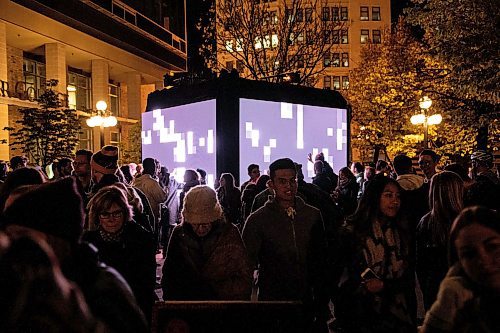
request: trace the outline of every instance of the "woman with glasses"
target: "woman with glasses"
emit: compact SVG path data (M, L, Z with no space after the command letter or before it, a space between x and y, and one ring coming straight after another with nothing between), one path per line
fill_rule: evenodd
M217 199L215 191L208 186L200 185L192 188L186 194L182 211L182 223L173 230L168 246L165 262L163 267L162 286L164 300L250 300L252 284L252 272L243 242L236 226L226 221L223 215L223 211Z
M100 259L108 265L116 269L126 280L130 286L136 298L139 305L148 319L150 320L154 298L154 289L156 274L155 245L152 235L132 219L132 208L128 202L126 193L117 186L107 186L98 191L92 198L87 207L89 211L89 230L83 235L83 240L93 244L98 250Z

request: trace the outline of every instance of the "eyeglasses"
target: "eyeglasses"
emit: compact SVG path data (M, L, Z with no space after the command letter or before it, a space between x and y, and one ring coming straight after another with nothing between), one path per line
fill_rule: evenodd
M420 161L418 162L419 166L430 166L431 164L430 162L426 161Z
M99 218L104 219L117 218L121 218L123 215L123 211L121 210L117 210L119 211L107 212L103 212L99 214Z

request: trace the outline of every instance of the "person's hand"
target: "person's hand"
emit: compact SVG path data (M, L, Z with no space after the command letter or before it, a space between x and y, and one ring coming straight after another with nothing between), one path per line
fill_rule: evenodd
M313 162L312 159L312 153L308 153L307 157L308 159L308 161Z
M371 293L378 293L382 291L384 287L384 284L382 280L378 279L369 279L362 282L366 290Z

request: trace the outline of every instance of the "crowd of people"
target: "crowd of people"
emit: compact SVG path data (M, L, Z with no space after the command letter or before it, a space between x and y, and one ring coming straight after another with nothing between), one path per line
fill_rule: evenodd
M147 157L139 164L118 165L118 147L105 145L100 151L78 150L74 159L62 158L55 162L49 172L30 167L26 158L17 155L10 162L10 173L6 163L0 163L0 290L0 332L147 332L150 328L154 302L160 300L154 290L161 286L163 300L274 301L300 301L304 316L293 319L295 332L480 332L499 332L500 324L496 310L500 300L500 182L490 153L480 150L471 154L470 169L460 164L439 165L439 156L432 150L423 150L418 156L419 171L413 167L412 159L404 154L396 155L391 164L380 159L374 166L355 162L335 172L322 153L306 156L304 163L313 163L314 175L311 183L305 180L300 161L283 158L273 161L264 175L257 164L248 165L248 180L238 187L232 173L222 173L214 189L205 184L206 171L199 169L186 169L183 183L178 182L158 160ZM158 253L163 253L164 263L159 287L156 274Z

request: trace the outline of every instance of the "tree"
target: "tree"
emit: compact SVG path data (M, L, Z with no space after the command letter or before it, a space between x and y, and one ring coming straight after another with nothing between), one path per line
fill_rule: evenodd
M126 138L122 138L122 140L120 143L120 154L121 152L120 160L122 164L137 163L141 163L142 159L142 155L141 132L141 121L140 121L132 125L130 125L128 133Z
M205 47L202 51L206 56L207 61L212 62L214 68L220 69L226 67L225 61L235 61L241 75L248 78L279 82L285 73L299 72L299 83L313 85L318 74L324 71L323 60L339 42L339 38L348 31L343 29L343 24L338 17L331 21L330 12L322 13L321 0L279 0L274 2L254 0L250 1L236 0L220 0L212 10L215 16L215 29L209 25L204 27L205 31ZM216 40L215 46L209 42Z
M441 125L429 127L429 136L436 150L442 154L453 154L457 152L471 152L474 139L473 119L469 119L472 112L463 112L468 106L453 95L447 81L448 71L445 66L427 55L422 44L412 36L404 21L400 20L392 32L389 28L384 31L382 44L378 45L368 43L361 51L361 66L350 72L350 86L346 96L353 108L353 120L355 124L353 147L363 150L372 150L374 146L385 147L390 157L402 152L412 155L422 148L423 128L410 124L410 117L419 111L419 100L424 96L428 96L434 101L430 113L440 113L444 117ZM422 68L441 68L437 71L425 71L425 76Z
M456 94L464 99L474 98L480 101L495 104L499 104L499 95L498 88L500 84L499 64L500 48L500 41L497 37L500 33L498 1L494 0L412 0L414 7L406 9L407 21L412 24L420 26L424 31L423 39L427 46L430 54L450 68L449 82L453 85Z
M40 108L24 108L19 110L22 115L22 119L15 121L20 126L16 128L7 127L3 129L9 130L12 142L10 144L14 150L20 150L30 158L37 165L44 167L51 163L55 159L61 157L68 157L72 155L78 144L78 135L80 132L81 126L75 110L62 108L62 104L57 93L51 89L58 84L57 80L48 80L47 85L48 89L36 100L40 104Z
M497 37L500 33L500 13L498 9L498 0L478 0L474 1L462 0L412 0L413 7L406 10L408 22L422 28L424 33L423 40L426 45L429 55L450 69L447 79L451 91L466 107L466 111L474 113L473 123L478 130L477 147L483 149L487 149L488 137L497 139L492 143L497 145L494 149L498 149L499 126L498 121L498 115L500 107L500 97L498 89L500 82L499 66L500 50L500 41Z

